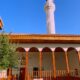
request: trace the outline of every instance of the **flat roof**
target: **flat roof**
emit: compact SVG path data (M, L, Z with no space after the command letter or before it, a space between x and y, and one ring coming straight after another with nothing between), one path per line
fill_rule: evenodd
M10 42L15 43L64 43L62 44L66 43L64 44L68 43L71 44L69 43L74 44L79 44L80 42L80 35L71 35L67 34L69 35L64 34L66 35L62 34L10 34L9 36L8 34L10 41Z

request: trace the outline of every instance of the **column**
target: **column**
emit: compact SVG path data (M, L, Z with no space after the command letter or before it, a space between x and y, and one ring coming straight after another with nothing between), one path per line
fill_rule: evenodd
M28 50L26 53L26 59L25 70L25 80L28 80Z
M67 71L68 75L70 71L69 68L69 63L68 58L67 51L65 51L65 55L66 61Z
M40 79L42 76L42 52L40 50Z
M80 51L78 51L78 55L79 63L80 65Z
M53 59L53 74L55 80L56 78L56 67L55 58L54 51L52 52L53 54L52 53Z

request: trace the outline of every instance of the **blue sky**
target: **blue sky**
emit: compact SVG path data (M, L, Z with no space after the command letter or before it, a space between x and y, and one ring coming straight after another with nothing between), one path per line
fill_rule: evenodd
M45 34L47 33L46 26L46 17L44 9L45 1L47 0L0 0L0 15L3 21L4 25L4 27L5 31L9 33L9 32L16 33L20 33L35 34ZM56 33L59 34L80 34L80 0L55 0L56 9L55 13L55 17Z

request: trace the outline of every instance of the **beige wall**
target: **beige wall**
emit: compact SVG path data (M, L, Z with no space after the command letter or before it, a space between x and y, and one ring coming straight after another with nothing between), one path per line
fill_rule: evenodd
M34 66L35 67L38 67L39 69L39 53L37 52L29 52L28 59L28 69L29 71L33 71Z
M38 52L32 53L34 52L29 52L29 53L28 57L29 55L28 60L29 60L28 63L28 69L29 71L33 71L34 66L35 67L38 67L39 69L40 64L39 53ZM52 70L53 67L52 62L52 57L51 53L44 53L46 52L42 53L42 70L48 70L46 71L51 70Z
M66 64L65 53L63 52L55 52L55 56L56 66L56 70L66 70L67 68L66 69Z
M79 65L78 54L74 51L70 51L72 52L68 53L69 64L70 70L80 69L79 68L80 66Z
M53 67L52 62L53 64L52 59L52 53L50 52L43 52L42 55L42 66L43 70L47 71L52 70L53 70Z

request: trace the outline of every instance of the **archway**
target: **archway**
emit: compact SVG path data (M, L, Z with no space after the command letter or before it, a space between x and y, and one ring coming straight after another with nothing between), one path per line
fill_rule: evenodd
M50 48L46 47L44 49L43 47L42 54L42 70L47 71L52 71L53 69L53 64L52 60L53 62L52 56L52 52Z
M72 47L69 47L67 51L68 55L67 53L68 57L68 59L69 65L70 73L74 75L74 74L79 75L78 74L78 71L77 73L77 74L75 73L77 69L78 70L79 70L79 60L78 53L76 49Z
M33 47L29 49L28 56L28 70L30 73L31 75L31 73L39 70L39 50L35 47ZM34 75L35 77L35 74Z
M54 52L55 57L56 69L56 75L65 75L67 69L66 64L65 52L64 51L61 47L57 47Z
M18 68L18 76L19 80L25 80L25 71L26 59L26 52L24 48L20 47L19 46L16 50L18 53L19 58L19 62L17 63L19 63Z
M19 56L20 65L22 66L26 66L25 65L26 61L25 63L26 59L26 52L24 48L20 47L19 47L15 50L18 52Z

